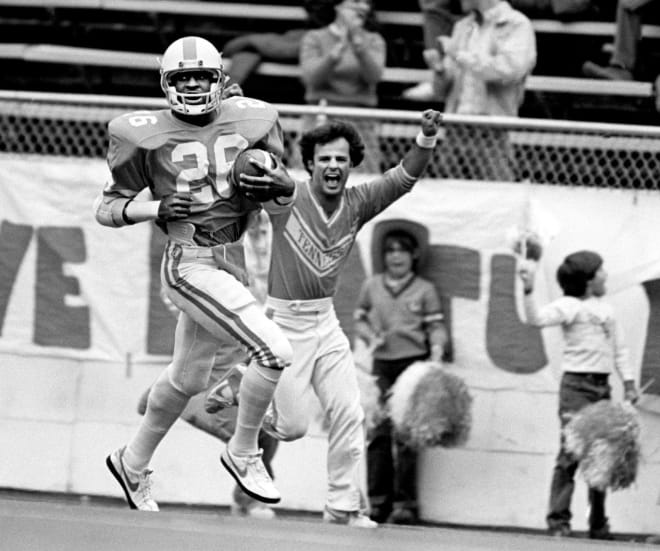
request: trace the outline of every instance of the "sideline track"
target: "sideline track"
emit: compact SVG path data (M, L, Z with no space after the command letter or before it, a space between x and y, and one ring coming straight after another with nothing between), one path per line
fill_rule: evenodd
M141 551L225 550L230 551L422 551L487 551L495 550L518 551L587 551L656 549L646 544L621 541L608 542L574 538L556 539L543 535L525 534L427 527L382 526L374 530L369 530L324 524L316 517L297 519L286 518L269 521L235 517L226 512L193 511L186 509L167 508L159 513L139 513L114 505L41 499L16 499L0 497L0 551L114 551L119 549Z

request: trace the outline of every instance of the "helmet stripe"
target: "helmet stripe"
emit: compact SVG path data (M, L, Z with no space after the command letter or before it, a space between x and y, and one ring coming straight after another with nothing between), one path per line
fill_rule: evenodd
M183 60L192 60L196 59L197 55L196 40L193 36L184 38L182 46L183 50Z

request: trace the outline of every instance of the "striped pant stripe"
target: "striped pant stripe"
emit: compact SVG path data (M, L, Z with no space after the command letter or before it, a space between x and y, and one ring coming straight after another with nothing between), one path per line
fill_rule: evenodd
M247 347L251 355L259 364L275 369L283 369L284 365L273 353L266 343L244 323L240 316L231 310L225 307L212 296L189 283L179 272L179 258L175 258L170 254L171 248L178 246L170 242L166 255L165 265L163 269L166 280L171 289L181 295L186 301L190 303L203 315L214 324L218 325L229 334Z

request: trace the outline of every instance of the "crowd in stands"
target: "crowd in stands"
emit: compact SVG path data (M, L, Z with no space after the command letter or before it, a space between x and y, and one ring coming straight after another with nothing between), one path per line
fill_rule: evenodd
M385 56L385 70L366 69L354 83L361 83L359 94L344 86L354 78L345 72L353 47L343 53L326 77L342 87L342 92L352 105L410 109L419 107L421 103L451 111L451 91L456 95L459 79L450 87L452 71L444 69L453 55L442 48L456 28L456 24L472 14L474 24L461 23L462 30L478 29L483 44L485 33L480 15L489 10L486 4L481 8L460 0L423 0L403 6L391 0L372 0L368 2L347 2L328 0L294 2L286 0L249 5L244 17L231 8L225 17L223 8L249 4L208 1L215 6L206 18L194 10L189 14L161 12L162 8L143 13L109 8L79 10L67 5L39 11L32 7L20 10L0 8L0 20L9 66L0 83L0 88L48 90L49 68L40 66L33 56L15 62L16 43L66 45L78 48L107 49L152 53L182 33L202 35L223 51L233 82L242 85L247 95L263 94L266 83L268 100L283 103L317 103L322 92L329 105L341 103L330 89L319 89L307 72L301 49L303 37L322 28L340 28L335 21L336 11L343 5L370 4L364 29L381 35L385 44L378 56ZM584 80L568 91L578 103L593 99L578 96L588 89L587 78L646 83L655 82L660 61L658 0L545 0L505 0L514 13L524 15L536 30L537 64L532 66L535 77L580 78ZM153 87L134 66L105 67L102 60L89 66L72 58L68 72L77 89L57 91L142 95ZM554 98L546 102L545 90L532 83L525 95L523 116L550 116ZM278 77L270 67L260 70L262 62L284 63L292 68ZM287 10L304 8L306 16L278 13L271 21L265 14L270 10L277 12L279 6ZM629 89L642 90L633 96L646 97L643 109L652 108L651 86ZM427 69L429 75L418 82L408 80ZM65 80L61 69L53 79ZM496 83L501 75L493 75L488 82ZM525 55L526 64L532 56L531 48ZM261 13L253 21L252 9ZM421 22L418 28L410 16Z
M560 21L590 20L616 22L610 61L602 65L584 58L581 77L614 80L654 80L660 70L653 67L641 67L642 23L657 24L658 0L609 0L601 3L591 0L417 0L422 22L423 50L421 64L428 66L428 78L402 91L402 100L444 106L444 111L471 114L516 115L524 98L525 81L535 68L537 57L536 37L531 19L542 18ZM263 33L240 36L224 44L223 54L232 60L231 74L234 81L242 85L262 60L274 60L300 64L305 101L311 104L322 102L330 105L377 106L379 99L377 87L390 54L387 50L384 27L378 24L376 9L382 9L380 4L364 0L323 0L319 2L304 1L307 18L304 26L284 33ZM354 24L359 31L357 43L351 30ZM648 57L653 64L657 52L650 51Z

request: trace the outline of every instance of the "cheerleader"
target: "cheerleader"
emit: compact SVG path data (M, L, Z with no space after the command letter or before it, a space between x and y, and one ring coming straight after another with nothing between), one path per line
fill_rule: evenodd
M523 283L525 311L528 323L539 327L560 326L563 332L564 344L561 367L562 373L559 391L559 415L562 430L574 414L586 405L611 398L609 376L613 368L624 382L624 399L634 403L638 398L621 329L614 315L613 307L602 298L606 292L606 274L601 256L593 251L579 251L567 256L559 267L556 276L564 296L537 310L534 299L534 271L531 263L525 263L518 273ZM546 518L549 531L558 537L570 535L571 512L570 507L574 486L574 476L579 463L567 450L563 430L551 484L549 510ZM593 539L612 539L605 511L605 490L589 487L589 537Z

